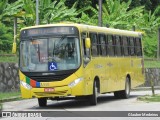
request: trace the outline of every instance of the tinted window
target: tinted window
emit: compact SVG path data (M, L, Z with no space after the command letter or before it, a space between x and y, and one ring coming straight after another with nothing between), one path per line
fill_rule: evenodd
M107 48L108 52L109 57L110 56L114 56L114 37L112 35L108 35L108 45L107 46L108 50Z
M137 56L142 56L142 50L141 43L141 39L140 38L136 38L135 41L135 51Z
M90 33L91 45L91 52L93 56L97 56L98 54L98 43L97 45L98 41L97 38L97 34L95 33Z
M118 36L114 37L116 38L115 41L116 39L116 44L115 49L116 47L116 54L117 56L121 56L122 52L121 45L120 37Z
M105 35L99 35L100 49L100 53L102 56L106 56L106 41L105 37L106 39Z
M129 39L129 45L130 51L130 55L133 56L135 55L134 43L134 39L135 38L131 37Z
M123 36L125 37L122 37L123 44L124 56L128 56L129 54L128 44L128 40L127 37Z

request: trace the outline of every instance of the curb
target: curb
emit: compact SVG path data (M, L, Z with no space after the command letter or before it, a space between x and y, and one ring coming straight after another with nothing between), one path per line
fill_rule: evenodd
M0 99L0 103L12 101L14 101L21 98L21 96L17 96L9 98Z
M132 91L139 91L148 90L152 90L152 88L150 87L135 87L137 88L133 88ZM154 90L160 90L160 86L154 86Z

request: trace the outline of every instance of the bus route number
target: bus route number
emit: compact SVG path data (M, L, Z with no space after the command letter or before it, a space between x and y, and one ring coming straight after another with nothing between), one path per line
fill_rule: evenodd
M41 87L49 87L49 83L40 83Z

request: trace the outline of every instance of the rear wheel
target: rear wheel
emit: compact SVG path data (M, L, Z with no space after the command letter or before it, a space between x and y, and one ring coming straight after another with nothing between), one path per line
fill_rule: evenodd
M93 88L93 94L89 96L89 101L91 105L96 105L97 104L98 90L97 86L96 81L94 81Z
M40 107L45 107L47 104L47 98L38 98L38 103Z
M125 84L125 90L119 91L114 92L114 96L117 98L122 98L126 99L129 98L130 94L130 91L131 87L129 78L127 76Z

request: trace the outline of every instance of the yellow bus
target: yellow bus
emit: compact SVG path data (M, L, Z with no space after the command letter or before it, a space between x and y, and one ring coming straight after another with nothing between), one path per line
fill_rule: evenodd
M142 35L138 32L115 29L79 24L58 23L60 24L41 25L29 27L22 29L20 35L20 59L19 63L20 85L22 96L22 98L38 98L38 102L40 107L47 105L47 99L56 100L62 98L79 98L84 97L88 100L91 105L97 105L97 97L101 94L113 92L115 97L120 98L128 98L130 94L130 89L144 83L144 67L143 63L142 40Z

